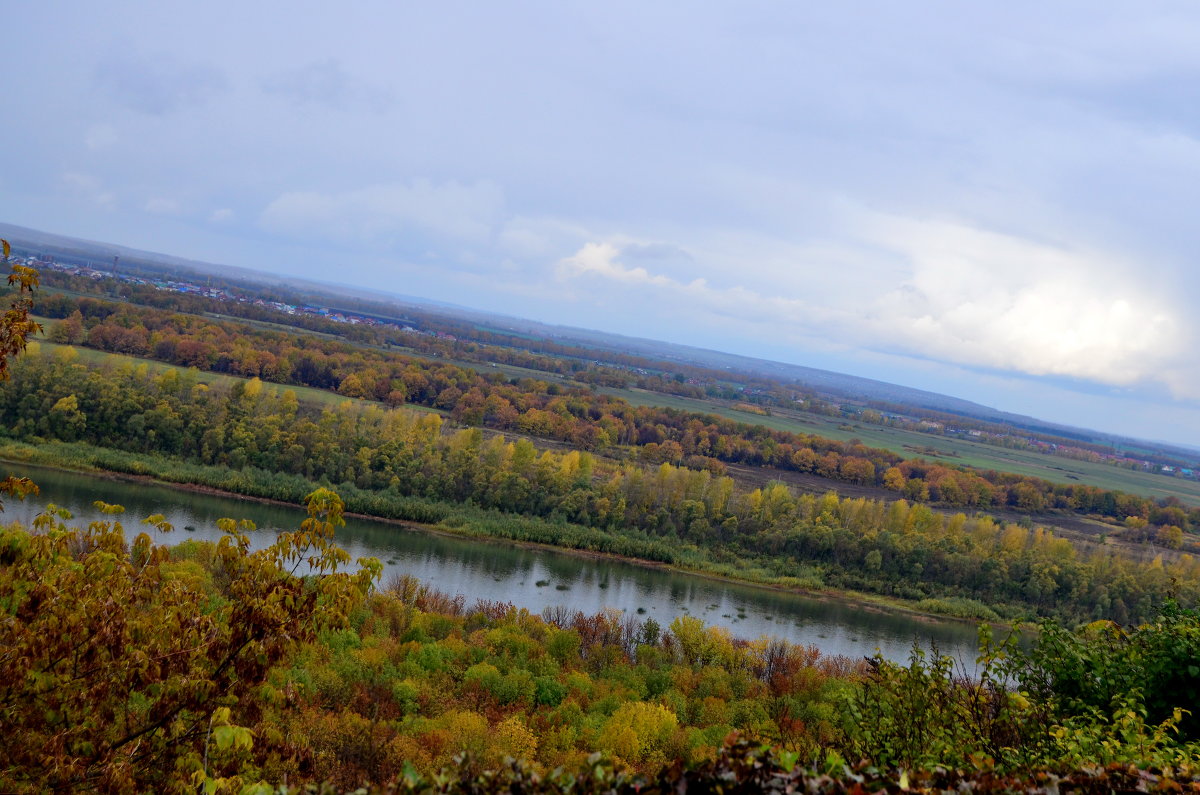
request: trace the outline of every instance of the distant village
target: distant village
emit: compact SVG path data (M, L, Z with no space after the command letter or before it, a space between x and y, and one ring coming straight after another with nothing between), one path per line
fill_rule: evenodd
M233 293L226 289L177 280L155 280L124 273L119 270L102 270L94 267L61 263L28 257L25 264L40 269L49 269L69 275L90 278L97 280L109 278L127 283L152 287L160 290L195 295L207 298L268 308L291 315L307 315L345 324L369 326L407 333L432 336L454 342L457 337L443 332L423 331L414 327L356 313L332 310L326 307L311 305L294 305L276 301L268 301L261 298L251 298Z

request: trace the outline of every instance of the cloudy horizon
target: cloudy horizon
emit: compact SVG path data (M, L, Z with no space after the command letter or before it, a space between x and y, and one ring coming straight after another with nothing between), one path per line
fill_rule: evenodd
M34 3L10 8L5 124L7 143L0 169L0 221L200 260L408 294L543 321L688 344L892 381L1058 422L1175 443L1200 445L1200 373L1193 365L1200 329L1190 310L1200 286L1191 261L1200 229L1188 216L1200 190L1199 11L1189 4L851 3L834 6L520 3L494 7L454 2L428 7L369 2L338 10L318 3L207 4Z

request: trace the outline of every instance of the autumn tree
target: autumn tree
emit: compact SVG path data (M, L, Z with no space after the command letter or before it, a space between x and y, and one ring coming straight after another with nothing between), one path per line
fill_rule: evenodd
M5 750L0 766L0 791L97 790L116 792L190 790L240 772L239 750L247 751L256 739L236 722L252 723L267 696L262 689L268 671L298 643L322 629L342 626L350 609L361 601L381 567L374 559L362 560L356 573L339 572L350 556L333 544L333 529L342 522L342 503L335 493L320 488L308 497L308 516L297 533L283 533L266 549L250 552L249 523L220 520L225 535L213 550L209 579L172 560L169 549L142 532L129 545L116 506L98 504L109 517L81 529L67 526L63 512L41 514L32 534L20 528L0 529L0 637L0 718ZM164 532L171 529L159 515L145 520Z
M8 281L10 288L16 288L17 294L0 320L0 383L9 378L9 359L26 349L30 337L41 332L41 326L30 318L33 305L32 294L40 282L36 270L20 265L13 265ZM36 487L28 479L9 476L0 481L0 495L21 496L36 491ZM0 239L0 251L4 264L10 260L11 246L7 240ZM0 511L3 505L0 501Z

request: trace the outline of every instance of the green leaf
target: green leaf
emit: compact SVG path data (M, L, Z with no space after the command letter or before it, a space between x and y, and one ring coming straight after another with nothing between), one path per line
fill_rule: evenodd
M236 739L236 728L231 726L220 726L213 729L213 740L219 750L227 750L232 747Z

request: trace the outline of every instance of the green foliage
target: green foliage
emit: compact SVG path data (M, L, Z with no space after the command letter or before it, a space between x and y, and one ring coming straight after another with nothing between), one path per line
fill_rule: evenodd
M553 677L543 676L536 679L534 683L535 687L534 698L536 704L540 706L555 707L562 703L568 692L566 686Z
M872 673L849 700L851 747L855 754L874 760L879 766L918 770L946 767L963 769L998 766L1009 769L1045 764L1049 725L1044 714L1024 697L1011 692L1015 635L998 648L992 646L989 632L982 631L979 673L974 678L956 670L956 662L934 650L928 655L915 644L906 667L875 657Z
M884 765L920 770L938 766L1016 770L1046 767L1069 769L1091 764L1190 770L1200 769L1200 750L1192 708L1200 659L1200 647L1196 643L1200 617L1169 602L1161 608L1157 619L1127 631L1102 621L1071 632L1046 622L1036 642L1026 649L1015 642L1016 635L994 647L987 632L982 633L980 668L975 678L956 673L952 662L935 651L929 657L915 647L906 667L875 658L873 672L850 700L852 720L849 729L852 751Z
M921 599L916 605L917 609L937 614L980 621L999 622L1001 617L991 608L975 600L961 597Z
M1148 723L1140 692L1134 691L1125 696L1115 698L1109 713L1093 710L1085 715L1071 716L1051 731L1058 764L1069 769L1093 765L1167 769L1200 770L1200 742L1180 742L1178 738L1180 723L1188 711L1178 707L1173 708L1171 714L1159 724Z
M1028 654L1023 683L1037 698L1053 702L1058 713L1070 719L1131 709L1154 725L1171 720L1182 739L1200 740L1200 642L1200 611L1181 609L1174 601L1167 601L1155 618L1140 626L1124 629L1110 622L1095 622L1073 633L1048 622L1040 627L1040 641ZM1174 711L1181 706L1188 710L1180 716Z

